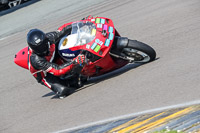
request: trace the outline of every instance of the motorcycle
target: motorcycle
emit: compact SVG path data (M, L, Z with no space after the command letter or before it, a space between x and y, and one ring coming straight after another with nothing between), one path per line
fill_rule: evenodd
M63 60L55 62L58 64L61 64L77 56L73 51L79 51L78 54L84 54L86 58L85 64L76 68L71 73L66 76L62 76L61 78L68 79L74 79L75 76L78 81L79 87L83 86L83 84L88 78L102 75L120 68L130 63L147 63L153 61L156 57L156 53L154 49L150 46L144 43L134 40L129 39L126 37L121 37L120 35L114 26L113 22L111 19L103 17L98 17L94 18L90 18L72 23L72 29L71 34L63 37L60 41L58 47L58 52L60 56L59 60ZM14 62L18 65L24 68L28 69L28 47L21 50L16 54Z

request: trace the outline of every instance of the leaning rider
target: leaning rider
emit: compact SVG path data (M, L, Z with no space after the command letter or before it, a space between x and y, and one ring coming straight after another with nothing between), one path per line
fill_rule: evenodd
M62 98L70 94L73 90L65 80L60 80L62 79L58 77L70 72L76 65L81 64L84 62L85 58L83 55L80 55L71 61L63 64L62 65L58 65L52 62L57 54L56 48L57 48L58 43L63 36L68 35L71 33L72 28L71 23L67 23L69 24L65 24L59 28L58 29L57 31L50 32L45 34L44 32L38 29L33 29L28 32L27 37L27 41L29 48L29 69L32 74L37 80L37 81L43 85L44 85L49 88L59 96L59 98Z

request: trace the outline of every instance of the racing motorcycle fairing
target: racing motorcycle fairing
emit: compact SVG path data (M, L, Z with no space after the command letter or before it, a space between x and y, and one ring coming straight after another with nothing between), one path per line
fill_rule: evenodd
M100 17L96 18L94 18L80 21L73 23L72 24L72 30L71 34L65 37L66 39L62 39L60 42L59 47L60 49L59 50L65 49L69 49L73 51L78 50L85 50L90 52L91 53L100 57L104 57L108 52L110 49L114 39L115 33L115 31L113 23L111 19ZM67 40L67 43L63 41L66 40Z
M14 62L21 67L27 69L29 69L28 63L29 55L29 50L28 46L26 47L21 50L15 55Z
M113 57L110 56L109 51L110 51L114 41L115 35L116 33L119 37L120 36L118 32L115 30L114 25L111 19L106 18L102 17L98 17L96 18L92 18L75 22L76 23L72 23L72 30L71 34L62 38L59 44L58 50L61 57L65 60L71 59L71 57L76 57L77 55L76 54L72 54L71 51L75 52L79 50L84 51L88 51L86 52L94 57L95 58L90 58L90 62L86 64L81 72L82 75L91 76L96 76L113 70L121 67L127 64L128 62L123 60L119 63L118 59L113 61Z

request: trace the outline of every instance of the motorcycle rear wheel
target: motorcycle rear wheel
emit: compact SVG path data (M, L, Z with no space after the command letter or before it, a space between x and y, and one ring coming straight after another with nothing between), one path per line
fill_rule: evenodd
M140 42L136 40L130 40L130 38L127 46L127 47L123 49L122 53L126 55L127 59L129 59L130 63L131 62L146 63L155 60L156 56L156 53L154 49L150 46L144 43Z

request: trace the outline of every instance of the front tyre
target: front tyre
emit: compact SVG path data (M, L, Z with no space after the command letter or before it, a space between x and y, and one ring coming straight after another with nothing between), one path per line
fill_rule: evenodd
M154 49L148 45L144 43L140 42L136 40L130 40L130 38L128 44L125 49L124 47L122 53L126 55L127 59L131 62L138 62L145 63L155 60L156 56L156 53Z

